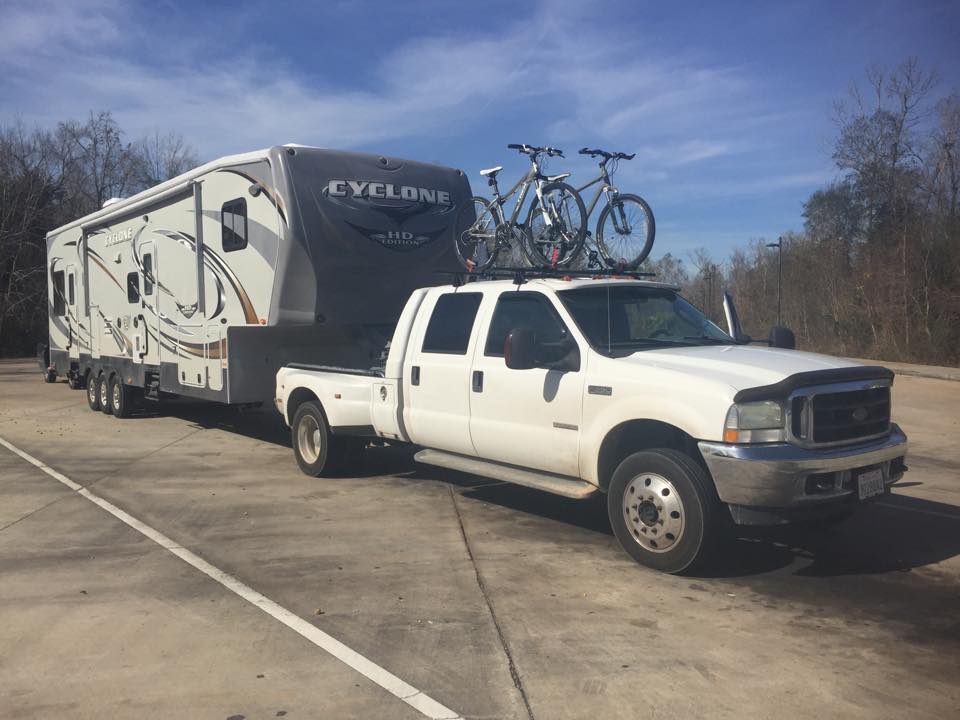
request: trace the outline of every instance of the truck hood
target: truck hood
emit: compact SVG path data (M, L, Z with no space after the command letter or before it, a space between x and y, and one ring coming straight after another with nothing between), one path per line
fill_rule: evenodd
M617 360L641 367L653 367L723 383L737 391L758 386L771 385L797 373L841 368L858 367L857 363L822 354L745 345L727 346L706 346L671 348L641 351Z

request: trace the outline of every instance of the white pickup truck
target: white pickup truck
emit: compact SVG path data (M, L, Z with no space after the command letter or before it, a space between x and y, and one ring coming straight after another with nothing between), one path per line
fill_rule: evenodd
M529 486L577 499L605 492L611 526L624 549L639 562L670 573L702 569L733 524L774 524L807 518L845 516L869 498L884 494L904 474L907 438L890 420L892 372L823 355L745 344L735 326L728 335L680 296L677 287L638 279L517 278L420 289L412 294L397 324L384 367L366 371L296 364L282 368L277 375L276 406L291 428L294 453L302 471L315 476L350 470L345 466L371 438L414 444L419 462Z

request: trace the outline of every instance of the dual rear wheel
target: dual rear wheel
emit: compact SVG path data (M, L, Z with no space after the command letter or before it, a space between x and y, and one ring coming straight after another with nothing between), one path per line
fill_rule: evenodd
M304 401L296 410L291 426L291 436L295 457L300 468L305 474L316 477L346 474L360 464L365 443L364 438L334 435L331 431L324 412L318 401Z

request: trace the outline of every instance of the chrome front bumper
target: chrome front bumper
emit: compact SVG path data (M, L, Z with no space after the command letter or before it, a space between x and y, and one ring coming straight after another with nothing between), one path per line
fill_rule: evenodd
M698 445L716 486L719 497L725 503L756 508L786 509L813 506L840 500L856 494L856 485L851 480L852 470L877 466L883 470L885 484L890 485L902 476L901 464L891 469L891 462L906 455L908 445L907 438L897 425L891 423L891 433L885 438L856 445L837 448L807 449L784 443L753 445L738 445L701 441ZM808 480L813 474L818 487L812 489Z

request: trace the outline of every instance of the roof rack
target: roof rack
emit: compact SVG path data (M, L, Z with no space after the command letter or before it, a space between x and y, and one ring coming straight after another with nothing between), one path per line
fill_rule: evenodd
M521 285L532 279L549 278L580 278L603 279L621 278L638 279L655 277L657 273L607 268L592 270L569 270L560 268L540 267L531 267L513 268L505 267L503 268L492 268L483 272L457 271L437 271L438 274L454 276L453 285L459 286L472 281L503 279L512 279L514 284Z

